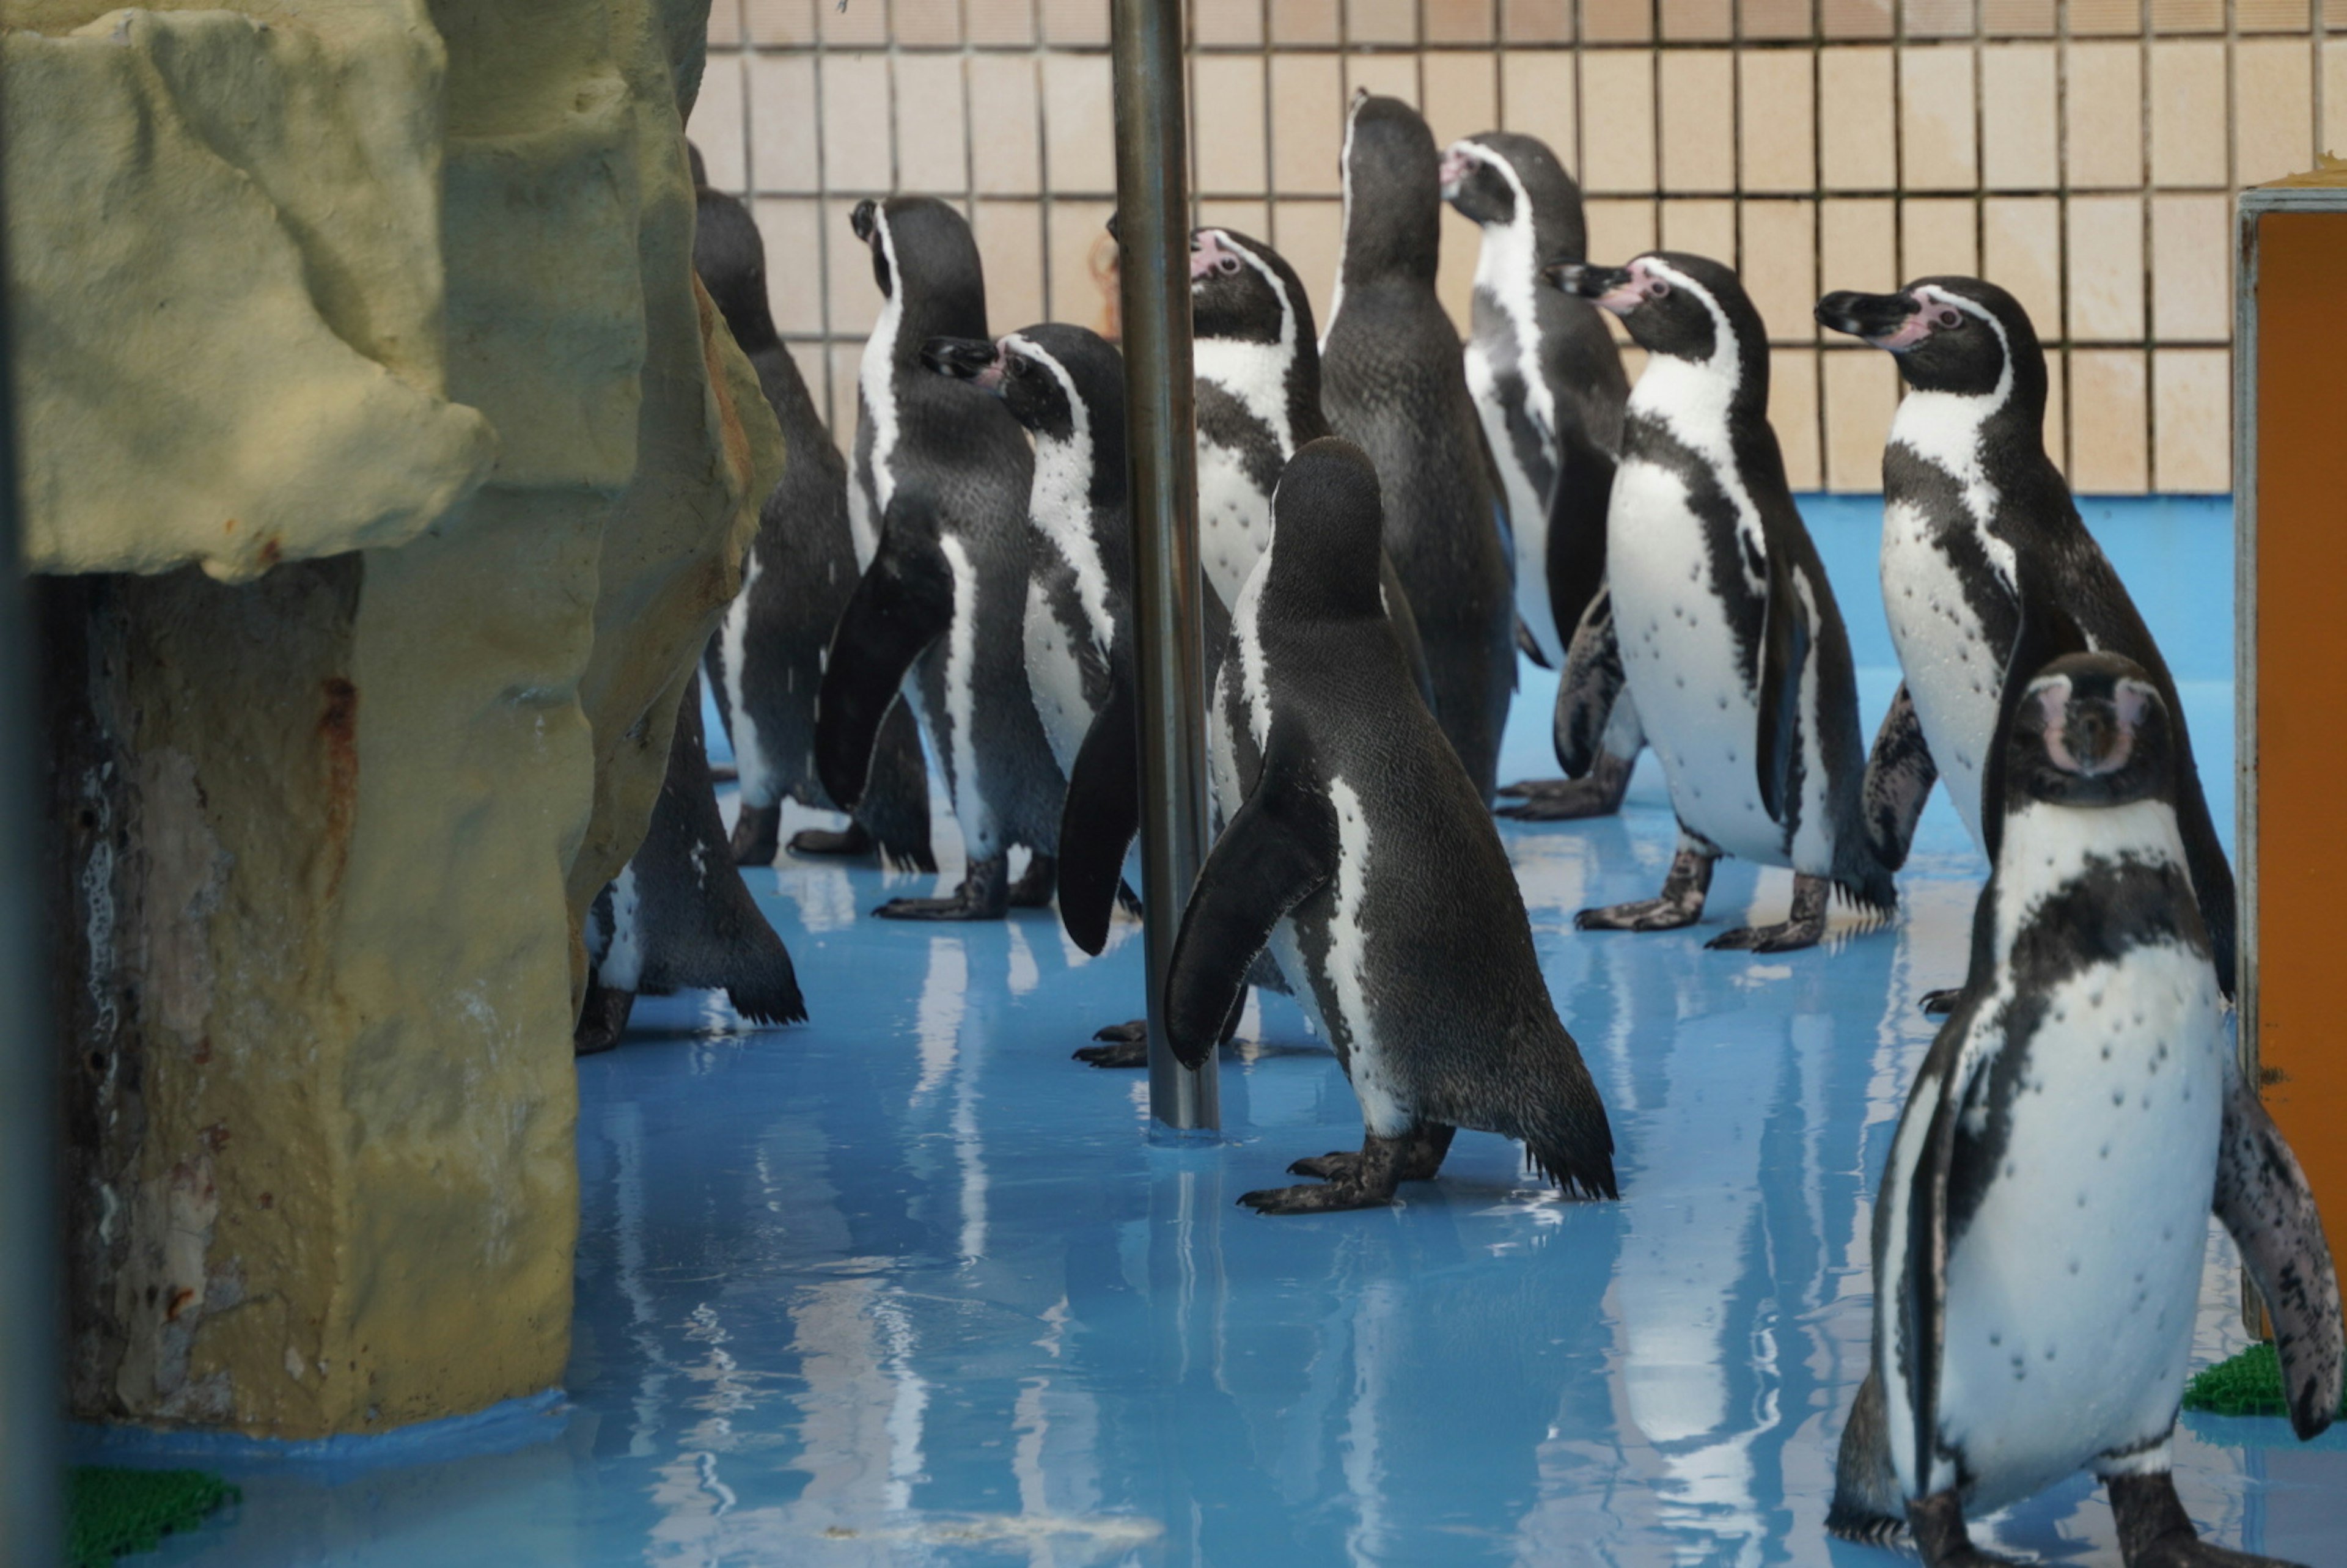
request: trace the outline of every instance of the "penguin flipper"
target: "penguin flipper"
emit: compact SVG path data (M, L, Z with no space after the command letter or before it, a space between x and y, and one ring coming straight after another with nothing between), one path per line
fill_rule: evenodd
M1118 896L1124 856L1139 827L1140 763L1136 694L1129 661L1120 660L1106 703L1091 724L1071 767L1060 825L1057 891L1061 921L1071 938L1085 952L1097 957L1106 946L1108 928Z
M1766 564L1767 597L1762 639L1756 752L1759 799L1772 822L1786 822L1799 743L1800 685L1812 640L1809 608L1799 590L1789 550L1771 548Z
M1899 1378L1901 1399L1884 1399L1883 1440L1901 1484L1920 1497L1932 1491L1937 1450L1937 1398L1945 1342L1946 1269L1949 1247L1950 1178L1959 1122L1968 1083L1960 1069L1978 1007L1967 987L1967 998L1943 1025L1918 1073L1894 1134L1892 1151L1878 1202L1874 1248L1877 1293L1888 1310L1878 1310L1872 1367L1877 1378ZM1980 897L1984 907L1994 896L1993 882Z
M1901 868L1909 852L1916 825L1939 774L1907 685L1901 682L1870 752L1862 789L1863 812L1869 841L1879 862L1889 872Z
M1607 589L1602 585L1587 605L1570 644L1553 715L1553 743L1560 764L1569 778L1586 777L1599 757L1609 720L1624 686L1625 678Z
M1380 598L1400 642L1405 661L1418 692L1430 712L1435 710L1435 695L1431 675L1411 602L1389 554L1380 549Z
M1616 461L1577 428L1559 432L1561 469L1550 497L1546 559L1550 602L1557 627L1579 623L1590 605L1605 590L1607 560L1607 517Z
M1190 896L1174 948L1166 980L1165 1016L1169 1044L1185 1067L1195 1068L1214 1051L1231 1015L1242 1005L1251 969L1279 921L1327 881L1334 873L1338 838L1333 808L1276 732L1257 785L1218 838Z
M2342 1370L2342 1308L2337 1276L2314 1201L2297 1160L2246 1078L2237 1071L2229 1073L2213 1209L2232 1237L2270 1316L2291 1422L2301 1440L2310 1440L2329 1427L2340 1409Z
M855 809L868 782L873 751L884 721L915 661L951 623L953 601L948 568L935 542L916 538L910 530L885 525L877 553L850 598L832 637L816 703L815 753L818 774L826 794L844 809Z

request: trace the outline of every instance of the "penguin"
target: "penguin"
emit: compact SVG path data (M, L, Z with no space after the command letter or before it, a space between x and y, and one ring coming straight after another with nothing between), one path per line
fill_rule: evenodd
M2044 449L2043 425L2048 385L2045 358L2029 316L2004 290L1974 278L1920 279L1891 295L1831 292L1816 308L1820 323L1891 351L1909 388L1895 415L1883 458L1885 517L1880 554L1882 597L1904 680L1876 736L1866 778L1867 826L1886 866L1900 866L1934 778L1944 778L1951 800L1975 845L1984 847L1981 782L2024 591L2040 591L2066 608L2093 648L2125 656L2150 673L2168 715L2179 762L2177 808L2190 872L2224 995L2236 991L2235 883L2203 793L2174 682L2156 642L2109 561L2084 526L2066 483ZM1926 999L1931 1010L1945 1011L1954 993L1941 990Z
M1337 282L1321 351L1324 404L1331 430L1367 451L1387 486L1385 541L1417 618L1434 691L1434 713L1487 803L1495 794L1498 753L1516 680L1513 593L1505 503L1466 380L1460 337L1435 293L1440 232L1440 156L1426 123L1402 100L1361 93L1352 101L1342 149L1344 230Z
M1650 360L1628 402L1620 462L1609 502L1606 616L1615 628L1621 674L1665 771L1680 828L1678 848L1659 897L1578 913L1580 929L1671 930L1698 919L1717 857L1725 853L1794 869L1793 910L1782 924L1730 929L1707 946L1775 952L1812 946L1824 932L1829 887L1878 916L1895 907L1891 873L1875 857L1860 814L1864 756L1847 633L1819 559L1791 498L1776 438L1767 417L1768 359L1765 328L1732 269L1706 258L1657 251L1617 269L1563 262L1549 272L1555 284L1620 315Z
M590 907L582 935L589 963L585 1004L574 1031L574 1054L591 1055L617 1046L638 994L665 995L681 989L724 989L736 1013L766 1026L804 1021L808 1015L788 951L753 900L731 855L707 761L698 673L686 683L665 774L643 844Z
M1028 513L1034 462L1026 434L999 397L925 366L919 352L933 337L989 341L980 261L966 218L935 198L901 197L858 203L850 221L869 250L885 305L863 355L850 516L863 572L833 637L817 700L817 773L835 801L861 802L882 721L901 689L943 771L969 858L961 886L946 898L894 898L875 912L887 918L999 919L1009 906L1040 907L1051 899L1064 783L1027 685L1022 634L1030 563ZM1034 856L1016 887L1008 881L1009 851L1022 843Z
M1400 1181L1432 1179L1459 1126L1522 1140L1532 1162L1562 1187L1591 1195L1616 1195L1610 1127L1594 1082L1549 999L1514 875L1481 794L1419 695L1379 595L1377 551L1382 527L1378 477L1366 455L1349 443L1327 437L1307 445L1287 466L1275 495L1275 538L1237 607L1224 669L1245 668L1249 723L1264 751L1260 775L1211 851L1184 911L1164 984L1164 1014L1172 1050L1193 1068L1209 1058L1242 1003L1252 964L1267 948L1343 1061L1364 1114L1363 1147L1297 1162L1290 1170L1324 1183L1252 1191L1238 1201L1262 1213L1297 1214L1389 1204Z
M1467 383L1501 478L1515 546L1516 614L1524 651L1545 668L1563 671L1569 643L1603 582L1606 511L1628 387L1617 348L1594 305L1542 285L1545 264L1586 259L1581 190L1545 143L1528 136L1493 130L1452 143L1440 169L1443 199L1481 231L1465 365ZM1603 719L1604 742L1582 777L1511 784L1498 793L1517 801L1501 814L1527 820L1567 820L1617 812L1644 743L1633 702L1619 693Z
M2292 1427L2305 1440L2329 1426L2342 1397L2342 1333L2337 1276L2302 1171L2238 1065L2183 829L2183 732L2156 675L2118 653L2073 651L2042 663L2015 651L1986 772L1995 775L1983 809L1993 873L1976 905L1968 983L1927 1056L1901 1116L1873 1213L1875 1315L1870 1366L1843 1430L1828 1528L1848 1538L1880 1542L1909 1531L1928 1567L2004 1563L1972 1545L1965 1523L2086 1468L2106 1486L2127 1568L2250 1568L2270 1563L2199 1542L2176 1494L2169 1450L2199 1302L2209 1214L2223 1221L2271 1312Z
M789 458L783 478L763 505L740 590L706 650L702 666L736 759L741 800L730 846L737 865L770 866L778 855L782 803L786 797L815 809L835 809L814 766L815 702L828 641L859 576L848 522L846 467L771 318L761 236L742 202L702 184L697 192L694 269L752 364L781 427ZM912 713L899 702L884 720L870 784L846 830L805 829L793 835L794 854L878 854L888 866L933 873L927 770Z

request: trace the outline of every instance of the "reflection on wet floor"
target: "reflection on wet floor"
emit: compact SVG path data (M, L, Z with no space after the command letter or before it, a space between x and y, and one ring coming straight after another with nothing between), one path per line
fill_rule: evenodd
M1143 1074L1098 1072L1067 1060L1093 1027L1139 1010L1137 929L1088 962L1044 913L958 929L887 925L862 913L916 879L793 863L752 880L795 956L814 1021L784 1032L703 1033L724 1009L700 997L644 1004L645 1035L581 1066L579 1290L569 1406L512 1450L367 1469L229 1467L247 1490L239 1513L169 1547L159 1561L221 1563L901 1564L1824 1563L1869 1568L1912 1559L1828 1542L1821 1530L1840 1419L1867 1353L1869 1189L1930 1030L1918 998L1959 978L1979 865L1943 801L1932 805L1891 925L1868 932L1840 915L1829 948L1768 958L1702 951L1707 935L1786 899L1786 874L1723 867L1704 928L1653 937L1573 933L1574 907L1652 890L1670 851L1669 810L1650 762L1618 821L1506 830L1551 987L1607 1099L1619 1147L1621 1203L1563 1202L1525 1173L1512 1144L1462 1133L1442 1177L1390 1211L1272 1220L1234 1206L1296 1155L1358 1143L1358 1115L1339 1071L1283 999L1254 1005L1223 1068L1225 1140L1205 1147L1148 1140ZM2347 1543L2347 1441L2298 1449L2282 1422L2189 1420L2178 1450L2185 1503L2219 1542L2323 1563ZM2221 619L2188 624L2144 595L2182 679L2218 819L2229 826L2229 660ZM2107 1507L2080 1481L2004 1515L1983 1536L2046 1560L2117 1562ZM1819 523L1879 714L1895 679L1869 649L1870 519ZM2222 511L2134 518L2164 566L2229 583ZM2211 1360L2241 1344L2229 1252L2211 1246L2196 1355ZM1547 678L1527 670L1506 756L1513 775L1546 774Z

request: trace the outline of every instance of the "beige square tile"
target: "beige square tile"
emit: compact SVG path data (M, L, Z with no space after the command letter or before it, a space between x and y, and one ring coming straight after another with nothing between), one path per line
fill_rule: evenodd
M1741 35L1746 40L1811 37L1814 25L1810 0L1739 0L1739 26Z
M2231 374L2229 351L2223 349L2160 350L2153 359L2155 450L2153 480L2159 491L2221 493L2231 488Z
M2036 198L1990 198L1982 204L1983 276L2005 289L2026 312L2041 339L2060 339L2064 331L2061 303L2061 201L2055 197Z
M2237 0L2235 13L2238 30L2245 34L2252 32L2295 32L2302 35L2308 30L2310 17L2309 0ZM2335 16L2329 25L2338 26L2339 21Z
M1816 189L1818 180L1813 56L1805 49L1745 50L1738 55L1742 188L1747 191L1809 193Z
M1196 148L1195 187L1200 192L1220 194L1263 191L1267 179L1264 58L1260 55L1197 55L1193 63L1192 128Z
M750 176L763 191L815 191L820 185L815 76L816 56L809 55L759 55L747 59Z
M1282 45L1337 45L1342 36L1339 0L1279 0L1269 8L1273 42Z
M1463 51L1428 52L1422 58L1422 77L1425 98L1423 110L1440 147L1460 138L1496 128L1500 122L1498 90L1498 56L1491 52Z
M1820 292L1851 290L1871 292L1889 292L1902 281L1899 275L1893 202L1887 199L1826 200L1819 204Z
M687 128L690 138L702 154L707 179L712 188L741 194L750 189L746 155L747 117L743 87L743 60L739 55L710 55Z
M963 104L963 57L958 54L901 54L895 56L897 122L897 189L902 191L957 195L968 190L970 181L969 151L966 139Z
M1417 44L1417 6L1413 0L1345 0L1347 39L1351 44Z
M1661 28L1663 38L1672 41L1727 41L1735 36L1734 0L1661 0Z
M1766 323L1773 341L1813 342L1817 334L1813 311L1821 292L1817 276L1817 203L1799 200L1747 200L1741 206L1741 277L1745 289Z
M1897 372L1889 354L1863 347L1827 351L1820 356L1823 405L1821 420L1825 487L1837 492L1879 492L1881 488L1881 459L1899 395Z
M1110 39L1108 0L1039 0L1043 36L1048 43L1073 45L1106 45Z
M998 335L1046 319L1042 210L1039 202L982 200L975 204L972 230L980 252L986 283L989 328Z
M960 0L891 0L893 35L897 44L918 47L953 46L961 43Z
M2227 195L2157 195L2151 200L2152 246L2153 335L2158 341L2224 341L2230 337L2232 309L2232 201Z
M2155 33L2196 32L2221 32L2224 25L2225 0L2150 0L2151 26Z
M852 456L858 419L857 385L864 343L861 336L851 342L833 340L824 356L828 375L811 377L810 384L816 389L818 398L823 397L827 384L829 405L827 422L842 452Z
M1316 332L1325 333L1328 322L1328 311L1341 249L1342 220L1340 204L1330 200L1275 202L1270 243L1287 260L1304 283L1312 306Z
M1264 41L1263 9L1259 0L1190 0L1194 43L1202 46L1259 46Z
M1031 0L964 0L969 39L974 45L1014 46L1034 42L1034 15Z
M1501 0L1500 15L1502 38L1510 45L1571 42L1574 36L1573 0Z
M2306 39L2244 39L2235 45L2235 185L2245 186L2260 184L2314 167L2311 56Z
M869 248L853 233L850 217L856 200L832 200L821 205L822 241L828 273L828 329L834 335L861 338L870 332L882 302Z
M1822 488L1818 352L1813 349L1778 347L1771 351L1768 417L1778 441L1789 486L1797 491Z
M973 174L977 190L983 194L1024 195L1041 190L1040 113L1036 64L1031 56L973 54L968 59Z
M711 50L738 47L747 40L740 0L714 0L710 9L707 41Z
M1440 216L1437 294L1454 328L1463 336L1472 321L1472 290L1474 272L1480 251L1480 234L1475 226L1448 210Z
M818 56L822 77L823 157L825 186L831 190L887 195L894 185L890 127L887 56L880 54L829 52Z
M1982 28L1991 37L2052 36L2055 32L2060 0L1982 0Z
M1268 246L1271 229L1270 204L1266 200L1200 200L1198 204L1198 220L1201 227L1225 228L1254 238Z
M1972 190L1977 181L1973 56L1969 46L1944 45L1900 50L1901 153L1905 189L1912 190Z
M2068 29L2072 36L2139 36L2142 31L2142 19L2138 0L2066 0Z
M1828 39L1888 38L1894 34L1895 19L1892 0L1818 0L1819 33Z
M785 342L784 348L809 389L818 419L825 417L828 407L828 390L825 384L824 346L820 342Z
M1989 190L2053 190L2060 184L2059 168L2057 49L2048 44L2011 44L1985 46L1982 56L1982 183Z
M843 7L825 0L817 0L817 25L823 44L834 47L882 46L889 42L887 5L866 0Z
M2071 337L2079 343L2139 341L2145 332L2143 212L2140 196L2073 197L2067 213L2067 251L2069 266L2068 318Z
M1116 297L1115 247L1105 228L1114 202L1108 200L1061 200L1047 204L1046 227L1050 276L1043 313L1050 320L1077 323L1109 335L1114 327Z
M2321 67L2323 74L2323 121L2319 143L2325 151L2335 155L2347 152L2347 41L2331 39L2321 45Z
M1345 108L1340 59L1334 54L1278 54L1270 58L1274 190L1282 193L1337 193L1341 188L1340 157Z
M1885 47L1834 47L1819 51L1819 160L1822 187L1827 190L1891 190L1897 185L1892 52Z
M1587 42L1642 42L1653 37L1653 12L1651 0L1582 0L1582 36Z
M1737 205L1732 199L1667 200L1661 204L1661 231L1663 249L1708 257L1733 268L1737 255Z
M2135 188L2142 182L2142 91L2139 46L2134 44L2089 43L2071 45L2066 57L2067 177L2072 189Z
M1425 0L1422 20L1425 40L1429 43L1483 43L1494 40L1496 17L1494 0Z
M1619 358L1629 387L1634 390L1648 361L1645 351L1625 342L1618 346Z
M1637 255L1657 248L1655 202L1642 200L1590 200L1584 203L1589 260L1594 264L1620 266Z
M1584 52L1582 56L1582 183L1594 192L1643 192L1655 189L1655 130L1653 56L1645 51L1604 50Z
M2075 349L2070 353L2071 484L2079 492L2093 494L2140 494L2148 487L2146 355L2141 350Z
M1096 192L1112 196L1115 189L1113 125L1109 62L1107 56L1047 53L1042 59L1041 85L1045 124L1046 176L1051 190L1060 195Z
M2152 45L2149 95L2151 177L2155 183L2167 186L2195 185L2220 186L2228 183L2224 44L2220 41L2161 41Z
M1540 138L1578 179L1577 104L1573 56L1565 51L1516 50L1500 56L1504 124L1511 130Z
M744 0L743 14L751 40L757 44L770 46L802 46L815 42L818 35L815 18L816 0Z
M1736 189L1735 55L1727 49L1678 49L1659 51L1657 77L1662 99L1661 180L1663 190L1676 192L1727 192Z
M1418 67L1419 57L1416 54L1388 53L1384 54L1353 54L1344 56L1346 71L1345 95L1348 105L1354 92L1365 88L1372 94L1398 98L1416 108L1421 102Z
M1973 0L1904 0L1904 34L1908 39L1968 37L1973 30Z
M764 245L769 300L778 331L786 333L815 333L825 330L822 261L824 244L820 204L813 200L759 198L753 204L753 214Z
M1902 279L1938 275L1973 276L1979 273L1978 216L1974 202L1966 199L1907 199L1902 204L1901 245Z

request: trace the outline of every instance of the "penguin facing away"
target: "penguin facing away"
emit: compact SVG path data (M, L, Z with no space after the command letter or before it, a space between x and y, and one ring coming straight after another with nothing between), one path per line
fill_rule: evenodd
M2082 523L2066 482L2045 454L2042 435L2048 373L2029 316L2005 291L1974 278L1934 276L1908 284L1895 294L1829 293L1816 308L1819 323L1891 351L1909 388L1895 415L1883 460L1885 512L1881 557L1882 599L1905 678L1875 740L1866 779L1867 827L1885 865L1901 865L1933 779L1941 778L1975 845L1984 845L1981 786L2024 592L2042 592L2066 609L2092 648L2121 655L2145 669L2160 693L2178 754L2177 814L2222 992L2232 997L2236 982L2235 885L2199 781L2174 682L2153 638L2109 561ZM1926 1006L1944 1011L1954 995L1941 991Z
M664 778L642 845L590 907L583 935L590 962L585 1004L574 1031L575 1054L594 1054L618 1045L638 994L666 995L682 989L724 989L735 1011L760 1025L804 1021L807 1013L788 952L750 894L731 856L707 762L698 673L686 682Z
M858 551L866 566L834 634L817 701L816 762L825 786L835 801L860 802L885 715L902 691L942 768L969 856L964 883L947 898L895 898L875 912L889 918L999 919L1009 906L1040 906L1051 897L1063 781L1029 691L1022 648L1030 556L1028 513L1034 463L1027 436L999 397L924 365L919 350L934 337L989 341L980 261L966 219L934 198L901 197L856 206L851 222L869 248L886 303L862 359L851 524L860 516ZM1009 850L1024 843L1034 857L1018 886L1008 882Z
M1263 750L1261 774L1213 848L1185 909L1165 985L1169 1042L1188 1066L1204 1061L1242 1003L1251 967L1267 947L1343 1062L1364 1112L1364 1145L1291 1166L1326 1183L1251 1192L1239 1201L1262 1212L1286 1214L1376 1206L1391 1202L1399 1181L1433 1177L1459 1126L1522 1139L1532 1162L1562 1186L1614 1196L1611 1132L1594 1083L1548 998L1512 870L1478 790L1417 693L1378 593L1379 482L1367 456L1348 442L1323 438L1299 451L1278 485L1274 540L1236 611L1225 667L1245 666L1249 723Z
M1851 1539L1883 1541L1907 1528L1931 1567L2004 1563L1971 1544L1964 1517L2003 1508L2084 1466L2106 1483L2127 1568L2250 1568L2270 1563L2198 1541L2170 1477L2170 1441L2191 1344L2212 1206L2271 1309L2292 1425L2303 1440L2329 1426L2342 1396L2342 1332L2336 1274L2303 1173L2238 1066L2179 823L2181 733L2154 676L2113 652L2074 652L2046 663L2016 651L1984 808L1993 872L1976 906L1970 978L1910 1091L1874 1210L1875 1324L1871 1364L1842 1436L1829 1529Z
M829 638L860 576L848 522L846 466L819 416L802 375L774 326L767 296L763 242L750 214L735 198L702 186L697 192L694 268L753 367L782 429L789 458L783 478L763 505L740 590L704 653L703 667L737 761L742 793L731 847L738 865L769 865L776 858L783 799L819 809L835 809L814 764L815 705ZM859 855L876 850L887 865L933 873L927 770L912 713L899 702L885 720L860 811L845 831L804 829L791 840L794 853Z
M1494 795L1499 749L1516 679L1514 588L1505 531L1506 505L1466 380L1459 336L1434 292L1440 236L1440 156L1425 122L1401 100L1360 93L1351 106L1343 149L1344 235L1337 286L1321 350L1324 401L1331 431L1359 445L1376 466L1386 490L1386 545L1411 602L1433 683L1435 714L1487 802Z
M1725 853L1794 869L1793 909L1784 923L1726 931L1707 946L1776 952L1814 945L1824 933L1829 887L1876 914L1895 906L1893 881L1870 847L1860 810L1864 759L1848 637L1822 565L1792 500L1767 411L1768 362L1765 329L1731 268L1682 252L1649 252L1620 269L1566 263L1550 273L1556 284L1620 315L1650 360L1628 404L1621 456L1609 505L1606 613L1617 632L1620 671L1665 771L1680 828L1678 849L1658 897L1578 913L1581 929L1671 930L1699 918L1716 858Z
M1545 143L1528 136L1494 130L1452 143L1440 166L1443 199L1481 229L1465 376L1504 486L1515 550L1516 613L1528 653L1545 667L1561 671L1581 619L1603 586L1607 505L1628 386L1614 341L1594 304L1543 285L1546 265L1586 259L1581 190ZM1498 793L1519 801L1501 814L1529 820L1563 820L1614 814L1618 809L1644 743L1634 705L1616 686L1597 721L1604 743L1577 777L1511 784Z

